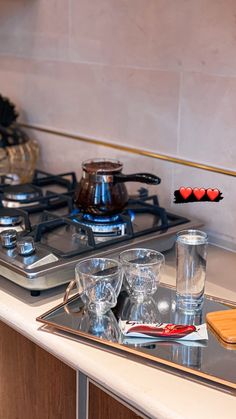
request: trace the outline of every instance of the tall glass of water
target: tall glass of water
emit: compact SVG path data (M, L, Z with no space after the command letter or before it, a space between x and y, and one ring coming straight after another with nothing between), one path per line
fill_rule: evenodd
M205 284L206 272L207 242L207 235L205 232L197 230L184 230L177 233L176 248L177 274L176 286L177 304L179 308L189 312L201 309L203 301Z

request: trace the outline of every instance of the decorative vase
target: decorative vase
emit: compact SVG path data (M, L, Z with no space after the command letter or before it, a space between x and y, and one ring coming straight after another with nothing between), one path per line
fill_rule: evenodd
M6 98L5 98L0 95L0 183L15 184L26 183L31 182L33 177L39 152L39 148L37 142L34 140L29 138L27 134L22 130L16 122L18 115L15 110L15 106Z

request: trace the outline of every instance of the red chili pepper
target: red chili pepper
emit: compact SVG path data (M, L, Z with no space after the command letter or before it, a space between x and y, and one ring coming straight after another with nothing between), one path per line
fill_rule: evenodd
M133 326L127 331L127 335L129 333L135 332L140 333L151 336L158 337L165 337L180 338L185 336L191 333L196 331L196 327L193 325L183 325L167 324L164 328L162 327L158 327L146 325L141 325Z

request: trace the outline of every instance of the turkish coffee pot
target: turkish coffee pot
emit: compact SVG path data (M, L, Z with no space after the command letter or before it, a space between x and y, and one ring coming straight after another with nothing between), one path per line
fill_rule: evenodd
M128 201L129 196L124 182L138 182L155 185L160 183L161 179L153 174L145 173L128 174L128 175L122 173L123 164L117 160L94 159L92 160L88 160L82 163L82 177L80 181L78 189L75 196L75 202L77 207L84 213L96 216L111 216L121 212L124 208Z

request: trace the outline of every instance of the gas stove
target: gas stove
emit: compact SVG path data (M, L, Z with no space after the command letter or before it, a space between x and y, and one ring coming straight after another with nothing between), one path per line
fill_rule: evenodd
M155 249L163 252L171 248L175 241L175 235L179 230L199 227L201 223L195 220L190 220L172 213L160 207L157 195L149 195L147 190L141 187L136 196L130 198L126 207L122 213L111 217L97 217L81 213L74 205L74 193L78 183L74 173L65 173L58 175L53 175L40 171L36 171L32 184L16 185L0 185L0 274L15 283L29 290L32 295L37 295L42 291L67 283L74 278L74 269L77 262L82 259L93 256L117 256L124 249L134 247L145 247Z

